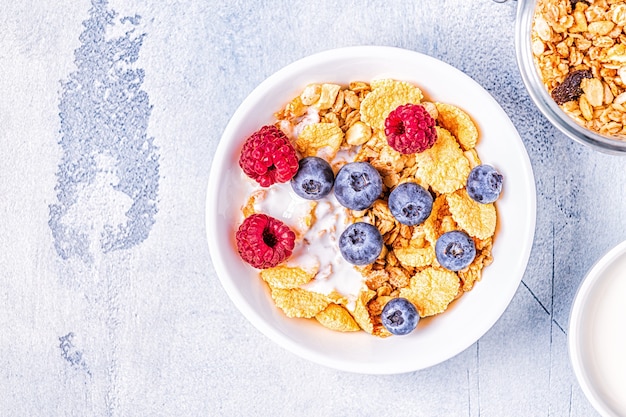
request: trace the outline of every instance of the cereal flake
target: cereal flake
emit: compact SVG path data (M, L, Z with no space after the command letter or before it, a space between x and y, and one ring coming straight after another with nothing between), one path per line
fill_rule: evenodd
M360 109L361 109L362 120L374 129L380 130L384 130L384 123L389 113L401 105L408 104L419 104L423 97L421 90L412 84L406 82L387 79L371 81L372 91L361 103Z
M470 198L464 189L448 195L447 194L446 199L453 218L463 230L464 230L471 236L481 239L486 239L490 237L495 233L496 223L496 212L494 203L482 204L477 202Z
M322 311L315 315L315 319L324 326L332 330L344 332L360 331L361 329L350 313L343 306L333 303L331 303Z
M416 177L428 184L438 193L450 193L464 187L468 176L470 172L470 167L469 162L463 153L455 138L447 130L436 126L438 138L433 147L415 155L418 166Z
M321 312L331 303L332 299L326 295L309 291L299 288L284 289L280 288L271 288L271 295L276 305L289 317L310 318Z
M405 297L415 305L421 317L431 316L445 311L450 302L454 300L458 293L460 288L460 282L458 276L453 272L447 270L430 267L417 273L411 278L409 287L404 288L400 290L400 296Z
M439 102L435 103L438 113L437 120L441 126L450 132L457 139L463 150L466 151L475 147L478 139L478 130L475 124L467 113L453 105Z
M261 278L272 288L285 289L297 288L311 281L315 277L316 272L307 271L299 267L293 267L280 265L275 267L266 269L260 271Z
M315 123L306 125L296 140L295 144L302 157L313 156L317 156L329 160L333 159L340 148L344 135L343 131L334 123Z

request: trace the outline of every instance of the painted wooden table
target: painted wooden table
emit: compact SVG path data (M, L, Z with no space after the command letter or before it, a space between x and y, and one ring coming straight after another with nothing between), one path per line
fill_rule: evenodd
M472 0L371 1L154 1L63 0L52 2L1 0L0 67L0 416L256 416L279 415L316 416L595 416L573 376L567 353L568 316L574 294L585 273L601 255L626 237L626 172L623 158L602 154L570 141L549 124L530 100L517 69L514 50L515 1ZM335 371L301 359L271 342L244 319L223 291L209 258L204 227L205 195L210 166L222 131L242 99L264 78L297 59L322 50L351 45L392 45L432 55L467 73L492 94L512 119L529 153L536 178L538 211L534 246L524 279L505 314L482 339L454 358L424 371L392 376L372 376Z

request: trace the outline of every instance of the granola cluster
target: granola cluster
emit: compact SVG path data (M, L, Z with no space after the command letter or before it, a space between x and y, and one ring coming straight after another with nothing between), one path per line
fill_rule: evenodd
M600 134L617 137L622 139L626 138L626 35L623 30L626 23L626 2L617 0L538 0L532 26L532 51L536 65L546 88L564 111L581 125Z
M301 157L316 156L327 159L337 171L346 160L336 157L341 151L351 151L356 162L369 162L381 175L383 182L383 194L367 209L359 211L345 209L347 223L361 221L375 225L383 237L383 251L374 263L356 268L362 275L364 284L356 299L349 300L338 292L324 294L307 290L305 285L314 280L317 272L297 265L284 264L260 271L260 276L268 285L275 304L289 317L314 318L325 327L340 331L364 331L383 338L391 334L381 323L381 312L389 300L402 296L415 304L421 318L444 312L452 301L471 289L480 278L483 268L492 262L491 250L496 229L496 209L494 203L480 204L469 197L465 187L470 170L481 163L475 147L479 137L478 129L468 114L453 105L428 101L417 86L403 81L384 79L368 82L353 82L345 86L334 84L311 84L277 113L275 125L290 137ZM390 147L385 136L385 119L392 110L408 103L421 104L436 121L437 140L431 148L419 153L403 154ZM431 214L423 223L413 226L401 224L392 214L387 203L389 193L398 185L408 181L415 182L431 192L434 198ZM445 269L436 261L435 244L440 235L453 230L464 230L476 245L476 256L469 266L456 272ZM303 217L304 230L318 221L313 213L316 203L311 202L309 213ZM244 217L253 214L256 200L260 198L257 192L243 207Z

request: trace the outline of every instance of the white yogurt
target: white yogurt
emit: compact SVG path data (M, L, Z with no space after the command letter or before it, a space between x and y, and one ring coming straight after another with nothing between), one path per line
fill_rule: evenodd
M607 257L609 261L603 259L590 273L581 287L573 309L570 336L574 337L571 348L574 367L582 387L586 394L597 409L608 416L626 416L626 250L624 243L622 251L617 257L611 257L611 252Z
M338 247L339 238L347 224L347 218L346 211L332 194L318 202L315 211L316 221L295 248L291 259L288 261L288 265L308 265L318 262L319 269L314 279L302 287L310 291L326 294L336 291L348 299L348 309L354 309L354 303L364 284L364 278L357 270L342 257Z
M315 279L301 287L310 291L326 294L337 292L348 300L347 308L353 310L354 303L364 284L364 277L342 257L338 247L338 240L347 225L347 211L336 199L333 193L316 202L301 198L293 192L290 183L274 184L268 188L253 186L250 181L246 181L248 188L248 195L254 198L254 212L263 213L282 221L296 232L296 243L291 257L287 260L286 265L300 267L306 271L316 271ZM310 229L306 220L311 217L312 212L314 221Z
M303 129L308 125L320 122L320 118L317 108L309 107L306 113L296 121L296 123L294 126L289 120L281 120L278 126L283 133L289 138L293 141L298 138Z
M292 133L294 139L297 138L304 128L309 125L320 122L320 117L318 111L314 107L309 107L306 113L294 127Z
M289 182L287 183L277 183L267 188L258 187L252 194L255 198L254 207L255 212L262 213L281 220L296 232L297 236L301 236L309 229L306 220L312 210L315 203L311 201L300 198L294 193Z

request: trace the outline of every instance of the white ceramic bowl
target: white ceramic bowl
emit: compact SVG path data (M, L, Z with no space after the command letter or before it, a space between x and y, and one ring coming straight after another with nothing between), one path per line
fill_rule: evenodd
M584 393L598 412L607 417L615 417L626 416L626 301L626 240L611 250L592 267L578 289L571 311L568 338L570 357L575 374Z
M465 74L442 62L419 53L395 48L366 46L336 49L309 56L283 68L260 84L238 108L224 131L212 165L207 194L206 224L208 241L213 264L223 286L233 302L250 322L271 339L291 352L318 363L338 369L361 373L388 374L413 371L437 364L456 355L477 341L498 319L505 310L518 287L526 267L534 236L536 207L534 178L528 156L517 132L506 114L486 91ZM467 111L479 127L481 139L477 148L483 163L491 164L504 175L504 190L497 204L499 220L493 253L495 261L484 270L483 278L472 290L453 303L445 313L422 321L417 330L407 336L381 339L362 332L352 333L333 332L310 320L288 318L274 306L268 290L256 271L242 262L235 248L234 236L239 220L239 212L245 197L239 179L238 157L243 141L261 126L273 122L273 113L298 94L308 84L314 82L329 82L347 84L351 81L376 79L386 77L417 83L429 99L453 104Z

